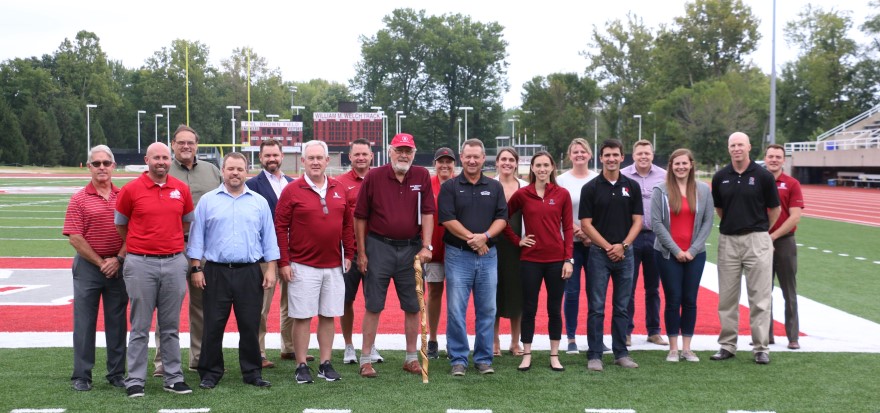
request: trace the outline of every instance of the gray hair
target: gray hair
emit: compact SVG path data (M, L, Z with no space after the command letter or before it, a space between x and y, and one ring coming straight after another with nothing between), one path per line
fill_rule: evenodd
M95 153L100 152L104 152L109 156L111 161L115 163L115 158L110 148L106 145L98 145L93 147L89 152L88 160L89 164L93 159Z
M318 140L312 140L305 142L302 146L302 155L304 158L307 148L313 146L318 145L323 148L325 157L329 158L329 150L327 145L325 142Z

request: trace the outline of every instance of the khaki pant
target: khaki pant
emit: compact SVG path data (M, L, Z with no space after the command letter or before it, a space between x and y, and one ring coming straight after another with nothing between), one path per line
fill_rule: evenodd
M278 281L272 289L264 290L259 331L259 342L261 355L265 357L265 337L267 330L267 319L276 288L281 288L280 308L281 353L294 353L292 334L293 319L288 317L288 293L287 282L282 279L277 272ZM267 264L261 263L261 268L265 274Z
M744 235L720 235L718 249L719 302L718 307L721 329L718 341L722 349L735 353L737 344L739 323L739 305L742 277L745 276L750 312L750 325L754 352L769 352L769 326L771 321L771 305L773 248L771 239L768 232L756 232Z

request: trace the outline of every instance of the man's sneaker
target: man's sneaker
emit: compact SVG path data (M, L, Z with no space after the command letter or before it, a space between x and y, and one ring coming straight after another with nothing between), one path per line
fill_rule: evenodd
M430 359L438 359L439 357L439 349L438 342L434 341L428 341L428 345L427 356Z
M588 367L587 365L588 370L593 371L602 372L604 369L603 363L601 359L590 359L588 362Z
M357 364L358 360L353 345L346 345L344 352L343 363L346 364Z
M475 366L477 370L478 370L480 374L492 374L495 372L491 365L490 364L480 363L476 363Z
M451 371L451 375L456 377L465 376L466 372L466 366L463 364L453 364L452 367Z
M372 363L382 363L384 360L382 356L380 355L375 346L374 344L371 349L370 355Z
M310 368L305 363L301 363L295 370L295 379L298 385L299 384L314 383L310 372Z
M139 385L134 385L126 389L126 393L129 398L133 398L142 397L144 396L144 387Z
M170 392L178 394L188 394L192 393L192 389L184 382L178 382L171 385L164 386L164 390Z
M613 363L624 368L638 368L639 366L636 362L632 361L634 360L628 356L627 356L616 359Z
M323 378L327 381L337 381L341 379L341 377L334 369L329 361L325 361L325 362L319 365L318 372L318 377Z
M568 345L566 353L569 354L578 354L579 352L576 342L569 342Z

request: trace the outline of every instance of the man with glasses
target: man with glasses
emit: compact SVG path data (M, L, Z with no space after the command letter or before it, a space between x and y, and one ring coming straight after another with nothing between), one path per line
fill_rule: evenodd
M114 209L119 190L111 181L115 160L110 148L105 145L98 145L91 149L88 162L91 180L85 187L72 196L67 209L62 233L69 238L69 242L76 252L72 266L74 294L74 329L73 333L74 367L71 379L74 390L81 391L91 390L92 372L95 362L95 341L99 304L103 299L104 321L107 349L107 380L113 387L124 387L127 324L126 313L128 299L121 271L126 246L114 227Z
M194 205L198 203L202 195L217 188L221 182L220 170L213 164L208 162L198 162L197 153L199 136L195 130L186 125L179 125L173 134L171 143L174 157L172 161L168 172L171 176L184 182L188 186ZM203 314L202 291L189 284L189 325L190 337L189 368L192 372L197 369L201 348L201 340L203 333ZM162 377L164 370L161 359L161 346L157 331L155 340L157 349L154 359L154 377ZM188 242L188 231L184 232L184 241ZM191 276L187 272L187 280Z
M277 204L275 224L281 258L278 265L282 277L288 282L289 316L293 318L293 342L297 360L295 379L298 384L313 383L306 357L310 335L311 318L318 316L317 336L319 347L320 363L317 376L331 382L341 379L330 361L335 330L334 317L343 316L345 293L343 273L349 269L355 251L351 213L344 186L336 180L324 174L329 161L328 147L324 142L312 140L303 145L302 162L306 170L302 176L285 187Z
M406 353L403 370L413 374L421 374L416 347L416 339L419 328L419 305L415 289L413 260L417 255L423 264L430 263L432 256L431 247L435 205L429 172L424 167L412 166L416 151L412 135L401 133L394 137L388 149L389 163L373 169L367 174L360 191L355 212L355 233L359 250L357 264L364 276L365 312L363 324L363 342L360 360L360 376L370 378L378 377L369 354L375 341L380 315L384 308L389 282L393 279L405 318Z

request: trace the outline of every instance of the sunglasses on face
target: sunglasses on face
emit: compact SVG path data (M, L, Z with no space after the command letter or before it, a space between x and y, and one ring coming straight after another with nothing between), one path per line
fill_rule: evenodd
M107 167L113 166L113 162L109 160L105 160L103 161L93 161L89 164L94 167L97 168L102 166Z

